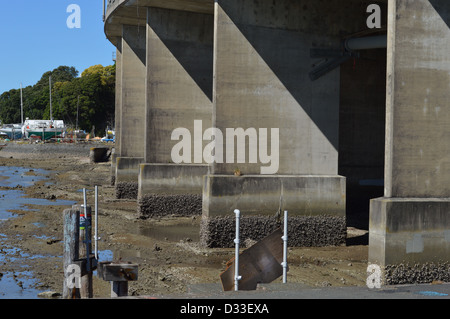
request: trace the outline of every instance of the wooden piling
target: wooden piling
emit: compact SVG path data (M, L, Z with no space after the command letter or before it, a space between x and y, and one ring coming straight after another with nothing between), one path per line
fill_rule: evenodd
M65 299L80 299L80 289L78 288L76 283L72 281L72 277L69 271L71 266L79 259L79 219L80 215L78 210L72 209L66 209L63 214L64 216L64 272L63 297Z
M79 233L79 259L86 262L81 263L82 267L82 271L80 293L82 299L89 298L93 298L93 269L91 261L92 243L91 244L92 233L91 220L92 222L91 213L91 207L89 206L86 207L86 216L85 214L85 210L83 205L74 205L72 209L78 210L80 214ZM89 263L87 257L89 255Z

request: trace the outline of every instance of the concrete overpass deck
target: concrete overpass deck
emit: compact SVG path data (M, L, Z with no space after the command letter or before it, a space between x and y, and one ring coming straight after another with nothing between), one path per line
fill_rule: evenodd
M122 37L122 26L124 25L145 26L147 22L147 7L151 7L184 11L209 14L214 14L214 0L107 0L107 5L105 15L105 33L107 37L113 44L117 43L118 39Z

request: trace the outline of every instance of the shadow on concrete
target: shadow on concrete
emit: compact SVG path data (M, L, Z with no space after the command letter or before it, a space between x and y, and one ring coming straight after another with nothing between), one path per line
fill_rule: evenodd
M315 82L310 81L308 75L311 70L310 47L324 40L312 35L308 38L304 33L291 30L281 30L274 27L266 27L254 26L239 22L240 11L235 9L244 7L239 0L222 1L220 6L232 21L251 46L258 54L327 139L339 152L339 165L348 166L338 173L346 177L348 173L357 181L363 179L384 179L385 107L386 81L386 50L382 49L370 54L363 54L361 59L347 62L344 68L346 73L340 85L347 87L340 99L340 109L346 103L344 114L341 109L339 116L344 118L338 120L334 114L335 110L327 104L327 85L337 78L327 75ZM367 230L369 226L369 204L371 199L383 196L384 191L383 187L360 187L357 182L347 188L348 202L347 213L348 225ZM324 21L314 21L315 26L325 32L327 28ZM341 155L341 148L345 149L344 159ZM311 91L321 92L312 96ZM358 72L353 72L355 64ZM384 15L387 7L383 5ZM343 136L346 141L339 141ZM346 29L343 23L342 30ZM328 35L322 34L323 38Z
M214 19L213 15L197 13L177 11L157 8L152 8L153 16L161 17L158 19L149 19L149 25L172 54L208 98L212 102L213 72L213 41Z
M331 99L325 95L334 94L325 88L330 80L323 79L313 83L309 78L309 73L312 69L310 50L313 42L312 37L295 30L283 30L278 28L265 26L256 26L240 22L240 15L245 17L245 13L241 13L244 6L241 0L230 0L219 3L221 7L248 42L288 91L298 104L311 119L331 144L337 151L339 144L337 131L338 127L336 112L326 101ZM267 10L273 9L272 5L268 3ZM323 24L314 17L314 23ZM273 21L266 23L270 25Z
M130 48L140 60L145 67L146 63L146 27L144 26L139 27L137 26L126 25L124 28L123 38L125 42L127 42Z
M429 2L440 16L445 23L450 29L450 4L448 0L429 0Z

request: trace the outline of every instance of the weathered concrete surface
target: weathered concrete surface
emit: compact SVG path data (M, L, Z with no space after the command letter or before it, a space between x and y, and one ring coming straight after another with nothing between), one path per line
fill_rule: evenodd
M314 216L325 214L345 217L345 178L337 176L296 176L280 175L274 176L246 175L238 177L230 175L205 175L203 194L204 208L203 216L210 218L232 214L235 209L239 209L243 214L274 216L280 211L288 210L291 216L301 215L306 216Z
M122 76L121 85L122 89L121 96L120 134L119 154L123 157L144 157L145 107L145 98L146 90L145 86L146 80L146 67L145 63L146 59L146 31L145 27L128 26L124 25L123 30L122 53L122 63L121 72Z
M375 264L383 266L385 273L384 279L386 284L425 283L429 283L435 280L448 281L449 277L450 235L450 199L414 198L381 198L372 200L371 205L369 242L369 262Z
M138 217L143 219L167 216L193 216L202 214L202 201L203 175L206 175L208 171L208 165L187 165L165 164L147 164L140 164L138 203Z
M289 217L288 226L288 245L292 247L317 247L345 245L346 235L346 225L345 218L334 216L319 215L315 216L299 216ZM200 238L200 242L202 246L213 248L225 247L229 248L234 247L235 232L236 228L235 222L235 218L230 214L227 216L212 218L203 218L201 223ZM278 228L283 227L282 223L282 219L274 216L259 216L253 215L241 217L240 224L240 241L243 243L249 240L254 242L261 240Z
M140 164L139 181L139 192L140 196L147 194L202 194L203 186L203 176L208 173L208 165L189 165L167 164L147 164Z
M204 182L202 223L201 232L202 244L211 247L229 247L233 242L230 238L233 232L234 218L232 218L234 209L239 209L243 217L241 221L243 238L258 240L270 234L279 225L280 219L285 209L289 212L289 222L291 231L290 242L292 246L315 246L338 245L345 243L346 231L345 204L345 178L336 176L265 176L257 175L251 176L207 175Z
M224 132L228 128L280 128L279 154L280 154L278 174L337 174L339 107L339 70L334 70L325 77L313 82L307 77L314 63L309 50L314 47L339 47L340 39L335 30L320 30L316 23L319 7L324 8L316 1L295 2L279 0L274 7L270 2L257 2L246 0L218 0L216 4L215 20L214 83L214 102L213 125ZM234 163L213 163L213 174L231 174L237 165L237 159ZM246 174L259 174L261 163L258 158L258 165L247 163L239 163L239 168Z
M386 150L385 179L385 197L371 202L369 254L369 262L378 264L385 269L385 282L422 282L423 278L429 281L440 278L439 274L445 273L448 269L450 242L449 238L450 222L448 216L450 205L450 114L448 82L450 72L450 31L447 23L450 17L450 4L446 1L411 1L398 0L389 2L389 19L388 40Z
M121 128L122 106L122 47L122 38L119 39L121 40L117 40L116 49L116 66L115 101L115 154L120 156L121 144ZM113 164L115 166L115 160Z
M130 157L116 157L116 169L115 178L116 198L120 199L126 198L133 199L137 198L138 192L139 165L143 162L144 158Z
M205 128L211 127L212 103L213 16L208 14L149 7L147 13L147 61L145 153L145 164L141 166L139 177L138 217L147 218L166 215L177 215L181 216L201 214L201 200L203 177L208 171L208 166L203 165L203 156L198 162L193 152L190 163L196 163L196 165L173 164L172 149L179 140L172 140L172 133L180 127L194 133L194 121L201 121ZM195 150L195 141L191 139L191 149ZM207 145L205 140L200 146Z
M200 194L152 194L150 193L138 198L138 217L143 219L150 218L155 218L171 216L184 217L201 215L202 205L202 198Z
M448 1L404 1L398 0L392 2L390 10L391 20L389 31L388 70L387 128L386 141L386 197L450 197L450 107L448 103L450 95L447 84L450 78L450 30L447 24L450 17Z
M154 8L148 8L147 39L147 67L145 153L145 162L150 163L174 163L171 154L172 148L178 141L172 141L172 132L178 128L185 128L194 133L194 120L202 120L205 129L211 127L212 110L213 40L213 15ZM194 157L192 153L192 163L194 163ZM194 144L191 140L192 147L194 151Z

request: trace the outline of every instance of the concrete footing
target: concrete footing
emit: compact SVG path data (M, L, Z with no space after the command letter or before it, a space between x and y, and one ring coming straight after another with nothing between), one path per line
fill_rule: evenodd
M183 216L201 215L202 211L202 200L203 178L208 172L208 165L186 165L164 164L141 164L139 176L138 215L141 218L148 218L172 215Z
M204 246L211 247L230 247L234 245L233 241L235 229L234 209L238 209L242 212L241 227L242 240L248 239L260 240L281 226L282 212L286 209L289 213L289 245L294 246L332 246L345 244L346 232L345 203L345 178L340 176L268 176L256 175L239 177L227 175L206 175L204 179L201 241Z
M448 282L450 277L449 273L450 239L450 199L416 198L379 198L371 201L370 212L369 255L369 263L379 265L382 271L382 281L386 284L405 284L428 283L437 280Z
M202 207L202 200L201 195L197 194L148 194L138 198L138 217L143 219L150 218L168 216L174 216L183 217L201 215Z
M346 221L344 217L323 215L319 216L299 216L289 217L288 228L288 245L291 247L315 247L336 246L345 245L346 239ZM235 231L235 217L229 216L211 218L203 217L202 219L200 233L200 242L202 246L212 248L229 248L234 247ZM244 243L248 240L252 241L258 241L263 239L278 228L283 227L282 218L275 216L245 216L240 219L240 241Z
M118 199L137 199L138 193L138 188L139 166L144 160L143 158L125 157L117 157L116 160L115 185L116 197Z

